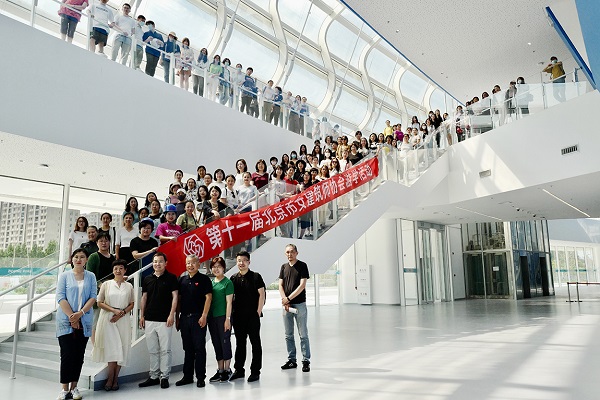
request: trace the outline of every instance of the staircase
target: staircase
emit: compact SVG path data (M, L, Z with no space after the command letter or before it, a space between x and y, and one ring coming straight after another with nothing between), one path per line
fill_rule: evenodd
M34 323L30 332L20 331L18 338L16 373L45 380L59 382L60 360L60 350L56 336L55 312L52 312ZM89 340L86 351L84 363L78 387L84 389L94 389L93 376L100 370L105 367L105 363L96 363L92 361L91 354L92 346ZM13 335L0 343L0 369L10 371L11 367L13 344Z

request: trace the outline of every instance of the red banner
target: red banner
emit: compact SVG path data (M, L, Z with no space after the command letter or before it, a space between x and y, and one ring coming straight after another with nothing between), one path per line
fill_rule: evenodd
M357 188L378 176L379 170L378 160L376 157L357 165L333 177L310 186L307 190L273 205L269 205L247 213L228 216L207 224L180 236L175 240L169 242L159 247L158 251L164 252L168 258L169 271L177 275L185 271L185 257L190 254L196 254L202 262L218 255L226 249L250 239L296 218L352 190Z

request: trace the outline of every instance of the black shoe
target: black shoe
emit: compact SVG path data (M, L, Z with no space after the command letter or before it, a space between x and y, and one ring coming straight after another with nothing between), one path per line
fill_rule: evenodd
M198 380L196 385L198 388L202 388L205 387L205 382L202 378L202 380Z
M295 361L289 360L285 363L285 364L281 366L281 369L284 370L292 369L297 368L297 364Z
M220 374L220 378L219 382L224 383L224 382L228 382L232 374L231 370L226 370L221 373Z
M310 370L310 362L308 361L303 361L302 364L302 371L305 372L309 372Z
M248 378L248 380L247 380L249 383L257 381L260 379L260 374L258 373L252 373Z
M187 385L193 383L193 378L191 378L183 377L183 378L175 383L176 386L182 386Z
M143 382L138 385L140 387L144 387L155 386L160 384L160 380L159 379L155 379L149 378L147 380Z
M162 389L165 389L170 387L169 382L167 378L162 378L160 381L160 385Z
M209 380L210 383L220 382L221 378L221 372L217 371Z
M229 379L229 381L232 381L239 378L244 378L245 374L243 371L236 370L231 376Z

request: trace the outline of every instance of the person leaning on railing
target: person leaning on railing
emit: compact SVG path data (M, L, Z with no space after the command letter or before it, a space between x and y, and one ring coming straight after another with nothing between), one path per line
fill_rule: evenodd
M154 22L149 20L146 24L148 31L143 34L142 40L146 45L145 54L146 52L146 62L145 73L150 76L154 76L156 69L164 44L164 39L162 35L156 31Z
M72 43L78 22L80 21L83 10L88 7L88 0L62 0L63 6L62 4L57 14L61 17L61 26L60 31L62 40L66 40L68 43Z
M182 40L182 44L181 55L177 60L177 64L176 69L178 70L178 74L180 78L180 86L182 89L189 90L189 78L191 74L192 66L194 59L194 52L190 46L190 42L187 37Z
M192 71L192 85L193 93L203 97L204 94L204 72L208 65L207 50L206 48L202 48L196 60L193 64Z
M99 54L105 57L104 48L107 44L108 35L110 31L110 27L114 26L114 15L112 9L107 4L109 0L100 0L100 2L94 1L90 10L90 15L93 20L93 26L90 38L89 49L93 52L95 52L97 44L98 48L98 54Z
M129 15L131 7L128 3L124 3L122 7L122 14L117 14L114 20L114 29L118 32L113 42L111 60L116 61L120 49L121 51L121 64L126 65L129 54L131 49L132 41L131 37L135 34L136 21Z

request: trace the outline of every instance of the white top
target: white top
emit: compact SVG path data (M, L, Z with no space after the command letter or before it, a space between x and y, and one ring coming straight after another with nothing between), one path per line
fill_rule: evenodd
M72 250L78 249L81 245L87 241L87 234L86 232L76 231L72 231L69 236L69 240L73 242Z
M77 310L73 310L76 312L82 309L83 305L83 303L82 305L83 299L84 283L85 279L83 279L79 281L76 281L78 286L78 305Z
M117 237L115 243L115 245L119 245L121 247L130 247L130 243L134 238L138 236L138 232L134 229L130 230L132 231L127 231L126 227L121 227L117 232Z
M143 35L146 31L147 30L145 25L146 24L142 23L141 27L137 21L135 23L135 34L136 42L138 42L138 45L141 45Z
M237 197L237 195L233 192L235 191L230 190L226 188L222 190L221 198L223 198L227 199L227 204L230 208L235 209L236 209L239 204Z
M258 193L256 186L252 185L247 186L243 185L238 188L237 187L238 201L241 207L242 206L246 206L251 201L252 197L256 196Z
M189 47L185 48L187 47L182 46L181 49L179 68L183 69L185 71L189 71L191 68L193 64L194 58L194 54L193 50Z
M271 103L274 99L275 94L276 92L274 88L267 85L267 86L264 87L263 92L263 96L264 100L271 101Z
M115 25L115 29L125 36L130 37L135 33L135 27L137 23L131 16L127 16L122 14L118 14L114 20Z
M106 4L104 4L99 1L94 1L92 6L90 10L91 14L94 16L93 21L93 27L104 29L107 33L110 31L109 24L114 21L114 15L112 9Z

